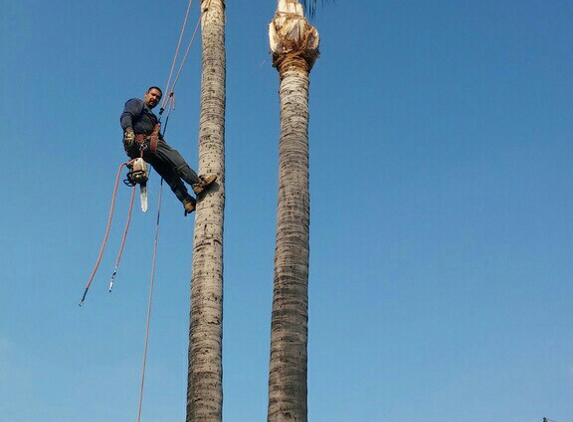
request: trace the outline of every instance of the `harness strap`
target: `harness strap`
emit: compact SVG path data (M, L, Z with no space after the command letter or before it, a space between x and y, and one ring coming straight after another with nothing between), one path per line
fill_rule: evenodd
M141 147L146 143L145 142L149 140L149 149L151 153L155 153L158 141L160 138L160 124L156 124L151 135L139 134L135 134L135 141L140 145L140 149L146 149Z
M150 137L150 151L155 154L156 150L157 144L160 137L160 124L156 124L152 133Z

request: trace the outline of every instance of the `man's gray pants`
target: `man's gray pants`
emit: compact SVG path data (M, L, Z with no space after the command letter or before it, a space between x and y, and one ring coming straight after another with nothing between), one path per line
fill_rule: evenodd
M150 143L149 138L144 141L143 159L152 166L155 170L165 181L180 201L189 200L194 201L194 199L189 193L183 182L184 181L191 186L199 182L198 176L185 161L178 151L172 148L162 139L158 140L155 152L151 152L149 146ZM130 146L124 145L127 155L132 159L141 157L140 145L134 141Z

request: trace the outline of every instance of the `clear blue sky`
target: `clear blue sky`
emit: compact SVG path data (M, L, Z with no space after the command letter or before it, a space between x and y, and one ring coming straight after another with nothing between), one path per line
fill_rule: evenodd
M313 22L321 34L321 56L311 74L311 242L309 376L309 420L313 422L443 422L541 422L543 415L558 422L573 422L573 184L573 45L572 41L573 3L564 0L400 1L339 0L319 10ZM107 251L83 309L77 305L96 260L105 229L115 174L124 157L118 118L126 99L143 95L148 85L165 85L187 2L2 0L0 77L2 166L0 257L0 420L8 422L123 422L136 419L158 188L156 173L150 183L150 212L136 212L113 294L106 292L125 221L129 191L122 186ZM227 197L225 221L224 422L263 421L266 417L279 138L278 75L268 55L267 26L274 13L275 1L227 1ZM167 188L164 195L142 422L184 421L186 389L189 294L193 222ZM166 138L196 167L201 49L196 43L176 90L177 109L172 113ZM199 11L194 4L190 26L194 27Z

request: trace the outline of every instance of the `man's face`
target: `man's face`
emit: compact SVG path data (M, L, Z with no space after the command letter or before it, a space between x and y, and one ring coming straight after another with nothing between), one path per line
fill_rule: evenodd
M161 99L162 95L159 90L158 90L154 88L145 93L144 101L151 109L155 107L159 102Z

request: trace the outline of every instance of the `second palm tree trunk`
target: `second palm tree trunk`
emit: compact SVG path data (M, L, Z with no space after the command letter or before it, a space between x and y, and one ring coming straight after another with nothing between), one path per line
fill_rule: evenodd
M278 69L280 77L281 134L279 144L279 190L277 212L277 223L271 337L271 355L270 360L268 422L292 421L307 422L307 360L309 241L310 201L309 196L308 99L309 73L318 54L318 33L305 19L300 6L296 1L280 0L275 18L269 27L269 33L274 66Z

